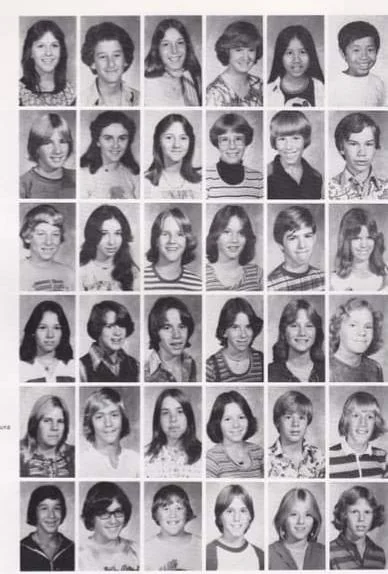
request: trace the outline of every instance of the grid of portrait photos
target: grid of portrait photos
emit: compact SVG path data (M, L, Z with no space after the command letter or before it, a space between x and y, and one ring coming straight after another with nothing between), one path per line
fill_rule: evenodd
M20 453L20 571L280 570L386 569L388 554L388 257L385 251L388 223L388 16L254 15L23 16L19 18L19 205Z

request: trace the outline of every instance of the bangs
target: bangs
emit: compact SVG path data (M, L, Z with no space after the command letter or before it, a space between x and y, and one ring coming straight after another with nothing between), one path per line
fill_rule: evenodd
M246 33L240 33L230 40L230 49L234 49L244 47L254 49L256 50L261 41L257 38L258 39L251 38L253 37Z
M302 136L303 129L306 127L300 123L295 123L290 121L287 122L271 126L271 130L273 137L288 136L297 134Z

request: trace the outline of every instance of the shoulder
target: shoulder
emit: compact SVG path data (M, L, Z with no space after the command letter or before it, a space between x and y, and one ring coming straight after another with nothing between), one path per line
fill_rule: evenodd
M318 170L311 166L311 165L308 161L303 158L302 157L302 162L303 168L311 177L315 178L321 182L322 182L322 176L320 172Z
M315 105L319 107L323 106L324 104L324 85L320 80L316 78L312 78L314 89L315 101Z
M254 359L263 361L263 353L259 350L252 348L251 349L251 354L253 358Z

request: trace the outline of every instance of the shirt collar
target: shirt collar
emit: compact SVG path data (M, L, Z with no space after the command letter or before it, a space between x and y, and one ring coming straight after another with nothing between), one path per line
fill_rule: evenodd
M106 366L111 370L116 365L121 363L125 359L126 355L122 349L119 349L117 353L117 362L115 363L112 362L108 354L104 353L97 343L93 343L89 351L89 354L91 358L93 369L96 370L102 362Z
M282 457L286 456L283 451L280 439L280 437L278 437L274 444L273 444L271 448L272 452L275 456ZM311 446L309 445L305 439L303 439L302 446L302 451L303 457L311 450Z
M361 456L365 454L371 456L372 454L372 447L371 443L368 443L368 446L366 450L360 455L353 450L347 442L345 438L341 436L341 445L342 449L346 455L354 454L357 457Z
M358 177L358 176L353 175L346 166L341 175L341 185L345 185L349 183L354 183L358 185L363 187L367 184L369 185L370 182L378 186L377 178L374 172L372 167L370 168L369 173L367 177L363 182Z
M166 365L161 359L157 351L153 349L149 356L148 363L149 363L150 375L154 374L159 368L160 368L170 373L170 371ZM189 354L184 351L182 355L182 368L183 372L190 372L191 358Z

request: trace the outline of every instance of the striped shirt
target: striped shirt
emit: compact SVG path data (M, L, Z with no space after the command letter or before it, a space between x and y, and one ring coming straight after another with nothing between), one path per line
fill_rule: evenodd
M289 271L284 268L283 264L281 264L270 273L268 277L268 289L278 291L297 291L320 290L324 290L325 278L323 271L311 265L305 273L294 273Z
M229 456L222 444L217 444L208 451L206 455L206 472L208 477L253 478L262 478L264 474L264 455L263 448L256 444L249 442L245 442L245 446L247 450L250 460L250 464L248 468L243 468L233 460Z
M262 283L263 273L261 268L256 264L250 263L246 265L242 266L242 275L238 282L230 286L226 286L220 281L216 275L213 265L208 263L206 266L206 288L208 291L221 290L255 291L262 290Z
M164 290L175 291L179 290L190 291L194 291L201 290L202 285L201 278L196 274L190 271L184 266L182 268L181 273L176 279L172 280L163 279L158 273L153 265L151 264L144 269L144 288L147 290Z
M367 535L365 551L362 557L360 555L356 545L347 539L342 532L337 538L330 542L330 569L336 569L349 570L354 569L367 570L384 569L386 562L384 550L373 542Z
M255 349L250 349L250 364L248 369L245 373L237 374L231 371L224 357L223 349L221 349L209 357L206 362L206 378L207 382L263 382L263 356L262 352Z
M207 169L206 181L207 197L209 199L231 198L238 199L259 199L263 198L263 174L259 171L244 166L244 178L241 183L235 185L229 184L222 179L221 178L216 167L215 166Z
M330 478L355 478L384 477L388 471L388 467L387 454L385 450L380 448L374 447L369 444L367 451L360 455L352 451L346 440L342 439L341 442L330 447L330 456L329 460L330 466Z

